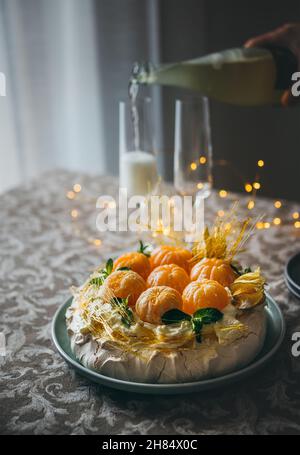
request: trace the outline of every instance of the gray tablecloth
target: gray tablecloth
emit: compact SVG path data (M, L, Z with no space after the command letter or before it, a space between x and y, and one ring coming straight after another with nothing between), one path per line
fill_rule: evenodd
M270 199L257 199L256 214L265 213L269 219L279 214L284 222L281 226L257 231L248 244L248 249L243 258L244 263L255 264L260 263L269 283L269 291L283 310L287 324L287 335L282 348L266 369L244 381L225 389L182 396L141 396L113 390L91 383L77 375L58 354L53 345L50 332L52 316L69 295L69 286L80 283L94 267L118 250L134 247L135 237L129 234L99 234L95 227L96 212L95 201L100 194L115 194L118 185L111 177L90 177L55 171L31 183L0 196L0 330L6 337L6 356L0 357L0 429L1 433L68 434L226 434L230 433L247 434L300 433L300 359L291 355L291 334L300 330L300 302L290 295L284 283L283 268L286 261L300 246L300 229L296 230L291 221L291 213L300 207L286 202L280 210L275 209ZM208 201L207 218L212 219L218 208L227 203L214 194ZM83 189L75 200L66 199L66 192L79 182ZM241 213L245 212L246 196L241 196ZM93 244L95 237L102 241L101 247Z

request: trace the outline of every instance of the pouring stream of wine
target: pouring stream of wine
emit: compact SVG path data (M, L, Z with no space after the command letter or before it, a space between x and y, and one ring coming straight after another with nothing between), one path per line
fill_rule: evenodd
M129 84L129 88L128 88L130 104L132 122L133 126L133 141L135 151L140 149L140 144L139 123L139 115L137 106L136 102L138 94L139 88L139 86L137 82L132 78L131 77Z

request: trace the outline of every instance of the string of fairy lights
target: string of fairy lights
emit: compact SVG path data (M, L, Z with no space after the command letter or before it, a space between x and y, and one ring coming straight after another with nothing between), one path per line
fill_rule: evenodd
M259 230L274 228L278 228L284 225L289 225L296 230L300 228L300 211L294 211L283 218L281 213L285 206L283 201L278 199L272 201L273 209L272 218L264 220L258 220L255 227ZM262 188L262 184L259 171L265 167L265 162L261 158L257 162L257 171L253 182L243 179L243 189L249 197L246 201L246 208L250 213L256 206L258 193ZM66 198L70 201L79 202L83 203L92 199L82 198L82 185L79 183L75 183L72 188L66 192ZM84 236L88 242L96 247L100 247L102 244L102 240L85 234ZM80 216L80 210L76 207L71 207L69 210L71 220L75 222ZM230 199L230 191L224 188L219 190L217 194L220 200ZM231 163L225 160L221 160L215 163L218 165L231 167ZM217 211L216 215L221 218L226 216L226 211L222 208ZM205 156L200 156L198 164L203 165L207 164L207 160ZM197 162L192 162L190 165L191 170L196 170L198 166ZM199 190L203 188L204 184L200 182L196 185ZM165 227L163 231L164 235L169 235ZM157 237L157 232L153 232L153 237ZM77 231L82 236L83 234L78 228ZM277 213L274 214L274 208Z
M262 187L260 175L260 170L265 167L265 162L262 158L257 161L257 171L253 182L248 181L237 171L236 170L229 161L223 159L215 162L216 165L222 166L226 166L234 170L243 183L243 189L249 196L247 203L247 209L250 211L254 209L256 205L256 197L258 192ZM300 214L298 211L294 211L291 215L290 220L283 220L279 214L275 216L270 220L262 221L258 221L256 225L256 229L268 229L272 226L279 226L284 223L292 223L295 229L300 229ZM190 164L190 168L192 171L196 171L199 165L207 165L207 158L204 156L200 156L198 162L194 161ZM226 199L229 195L229 191L225 189L220 189L218 194L221 199ZM279 209L283 208L283 202L279 200L275 200L273 203L275 209L279 210ZM222 209L217 212L218 217L224 217L226 212ZM204 185L201 182L197 184L197 189L202 189Z
M87 201L81 197L82 188L81 184L77 183L75 183L72 189L67 191L66 194L67 199L78 202L79 199L82 203ZM75 232L76 234L80 234L81 237L84 237L87 242L94 245L96 247L100 247L102 244L102 240L98 238L94 238L91 236L87 235L87 233L83 233L78 227ZM75 222L80 216L80 212L78 208L71 208L70 212L70 216L73 222Z

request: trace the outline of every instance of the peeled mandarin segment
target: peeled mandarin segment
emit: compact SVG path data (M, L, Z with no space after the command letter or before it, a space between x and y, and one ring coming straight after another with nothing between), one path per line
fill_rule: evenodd
M117 259L114 263L113 269L114 271L122 267L127 267L136 272L146 280L151 270L149 258L142 253L136 252L130 252L124 254Z
M183 303L183 311L189 314L192 314L199 309L202 308L212 307L221 310L229 304L230 300L229 296L225 288L221 284L216 281L212 280L204 280L202 281L192 281L184 290L182 295Z
M204 258L199 262L194 265L191 271L190 275L191 281L205 279L209 279L217 281L222 285L228 287L232 284L237 277L237 275L232 268L229 263L221 259L213 258Z
M140 319L146 322L154 324L161 324L161 318L163 314L172 309L182 309L182 299L180 294L175 290L169 287L165 286L156 286L148 289L140 295L136 303L135 309L136 313Z
M107 277L104 284L104 293L106 300L114 297L123 298L128 298L128 302L129 306L134 306L140 294L146 290L146 284L144 280L140 275L135 272L131 270L118 271L117 270Z
M167 245L163 245L156 248L152 253L150 258L150 262L152 270L160 265L171 264L175 264L183 268L189 273L190 268L190 264L189 262L192 258L192 253L188 250L179 247Z
M176 290L181 294L186 286L189 284L190 280L188 275L184 269L174 264L165 264L157 267L152 271L148 277L147 282L147 287L160 286L167 286Z

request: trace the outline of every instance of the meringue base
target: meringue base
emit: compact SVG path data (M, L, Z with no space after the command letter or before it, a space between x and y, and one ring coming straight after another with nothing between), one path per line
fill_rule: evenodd
M265 340L266 328L266 313L263 305L254 308L243 312L238 318L241 323L247 326L247 333L227 344L222 345L216 340L206 340L191 347L164 350L146 347L135 352L131 350L125 351L114 341L94 337L91 333L84 334L79 330L80 324L80 315L76 310L76 306L72 304L67 313L67 326L71 344L71 348L78 360L86 367L94 370L106 376L123 380L144 383L178 383L191 382L221 376L227 373L235 371L247 365L254 359L261 349Z

